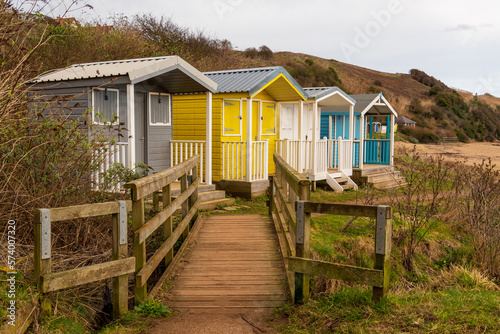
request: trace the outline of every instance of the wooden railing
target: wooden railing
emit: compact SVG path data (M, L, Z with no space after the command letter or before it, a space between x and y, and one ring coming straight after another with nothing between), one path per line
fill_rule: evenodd
M222 179L227 180L245 180L249 181L264 180L268 179L268 140L252 142L252 154L250 167L251 171L247 171L248 167L246 163L247 155L247 142L222 142Z
M276 152L280 154L285 161L294 169L302 173L310 173L314 174L327 172L328 167L327 150L327 140L320 140L316 142L316 153L314 158L312 148L313 142L310 140L305 141L299 140L293 140L283 139L281 140L276 140ZM313 171L313 159L315 159L315 165Z
M364 159L363 163L368 164L376 164L389 165L390 163L391 152L390 151L390 139L365 139L363 147Z
M165 261L166 268L173 261L173 247L180 237L185 241L190 231L190 223L198 217L198 208L200 203L198 197L198 188L200 181L198 177L198 166L200 162L200 156L194 156L180 164L158 173L125 184L125 188L131 189L132 203L132 226L134 233L133 253L136 260L135 265L135 300L138 304L147 297L147 283L148 279L161 262ZM144 198L162 190L163 206L162 211L148 221L145 221ZM150 236L163 225L164 242L149 259L146 259L146 239ZM180 178L181 193L172 203L171 199L171 184ZM172 232L172 215L180 206L182 210L182 220ZM192 174L191 183L188 187L188 174ZM158 284L162 284L165 275L163 275Z
M195 155L200 155L200 162L198 168L198 172L201 184L202 183L209 178L206 174L206 166L204 166L204 156L206 153L206 148L205 150L206 143L205 141L185 140L170 140L170 150L171 158L170 156L171 167L179 164L187 160Z
M352 144L351 140L345 140L340 137L337 139L332 139L328 140L328 168L335 169L342 171L347 171L352 170L353 159Z
M389 282L389 260L391 248L392 214L391 208L386 206L370 206L318 203L309 201L310 191L309 193L310 182L294 170L277 154L275 154L276 176L270 178L270 192L269 213L272 217L277 232L281 250L284 258L290 292L295 302L301 302L309 297L309 274L373 286L373 299L376 303L387 293ZM310 259L310 227L311 213L315 213L367 217L376 219L375 234L375 256L374 269L365 268L314 260Z
M106 279L113 278L113 312L115 317L120 316L128 311L128 274L135 272L135 257L128 257L127 243L127 211L130 211L131 205L130 201L112 202L83 205L49 209L41 209L35 210L35 228L34 273L42 296L46 293ZM81 218L95 217L112 214L112 261L74 269L53 273L51 269L51 225L55 222ZM50 303L42 297L41 306L44 311L50 313Z
M270 177L269 216L271 214L277 233L281 251L284 259L288 282L292 298L296 302L309 298L309 280L308 276L290 270L288 259L298 257L309 258L309 245L310 241L309 232L310 216L304 217L306 220L297 226L297 219L295 209L295 202L298 200L310 200L310 192L311 182L295 170L276 152L273 156L276 174Z
M128 143L124 142L118 142L114 143L109 143L104 145L96 154L103 159L102 163L99 166L99 170L95 172L92 176L92 181L94 182L94 186L97 190L101 188L104 180L104 176L108 169L112 167L114 163L121 163L125 167L132 168L128 162ZM119 192L122 188L122 184L118 183L111 189L105 189L109 191Z

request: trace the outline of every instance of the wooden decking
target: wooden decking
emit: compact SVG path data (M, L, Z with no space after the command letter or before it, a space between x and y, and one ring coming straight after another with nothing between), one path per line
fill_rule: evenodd
M286 299L285 285L286 277L275 230L272 222L269 218L258 215L217 215L204 218L194 235L192 243L176 272L171 289L166 294L166 304L173 309L195 309L212 310L249 308L253 309L272 308L282 306Z

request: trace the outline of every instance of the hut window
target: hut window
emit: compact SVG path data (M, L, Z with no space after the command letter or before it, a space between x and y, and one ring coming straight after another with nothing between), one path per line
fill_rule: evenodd
M119 120L119 89L101 88L93 88L92 93L92 118L94 123L103 125L106 124L118 124Z
M171 99L169 94L157 93L149 93L149 125L170 125L170 113Z

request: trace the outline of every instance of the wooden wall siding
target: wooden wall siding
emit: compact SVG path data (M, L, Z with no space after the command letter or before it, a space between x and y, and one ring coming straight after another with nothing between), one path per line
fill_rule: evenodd
M44 102L45 101L36 102L33 106L34 108L41 109L45 108L47 112L60 110L61 106L64 107L63 111L73 119L77 119L83 115L86 109L88 109L89 105L87 94L87 92L91 89L87 87L79 88L67 87L69 88L55 89L48 88L41 91L34 92L33 95L36 96L41 97L41 100L50 100L55 99L62 100L59 102L55 101L49 102L50 101Z
M170 141L172 137L172 126L148 126L148 142L147 147L148 161L148 165L153 168L153 172L159 172L166 169L170 167Z
M206 94L191 94L189 95L173 95L173 109L172 114L173 118L173 140L197 140L206 141ZM219 181L222 177L222 99L219 95L213 95L212 102L212 177L213 181Z
M220 94L214 94L212 100L212 175L213 181L220 181L222 178L222 142L239 141L247 142L247 131L246 127L247 117L247 105L246 100L248 97L248 93L222 93ZM173 95L173 140L206 140L206 94L191 94L189 95ZM228 136L224 136L223 131L223 99L232 99L239 100L243 99L242 104L242 128L241 137ZM274 173L274 162L272 162L272 156L275 151L275 142L277 134L273 136L261 136L261 139L269 139L269 173ZM264 91L255 96L254 100L259 100L271 102L276 101L266 92ZM253 113L258 113L258 103L256 102L253 107ZM276 127L278 127L278 115L276 115ZM252 138L253 142L255 139L256 132ZM257 127L253 126L254 132Z

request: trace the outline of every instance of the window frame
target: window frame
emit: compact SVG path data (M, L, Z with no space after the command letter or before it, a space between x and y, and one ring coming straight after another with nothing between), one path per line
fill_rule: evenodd
M93 87L92 90L92 99L91 103L92 109L92 123L96 125L117 125L120 123L120 119L119 115L120 111L119 104L120 94L120 90L115 88L111 88ZM97 90L100 91L116 92L117 96L116 117L114 122L103 122L97 121L95 105L96 100L95 99L95 93Z
M172 95L168 93L152 92L148 92L148 125L151 126L171 126L172 120ZM168 106L168 112L167 114L168 118L168 122L166 123L163 122L159 123L152 123L152 119L151 115L152 111L152 107L151 109L152 103L151 98L153 95L157 95L160 97L164 96L168 96L169 101Z

